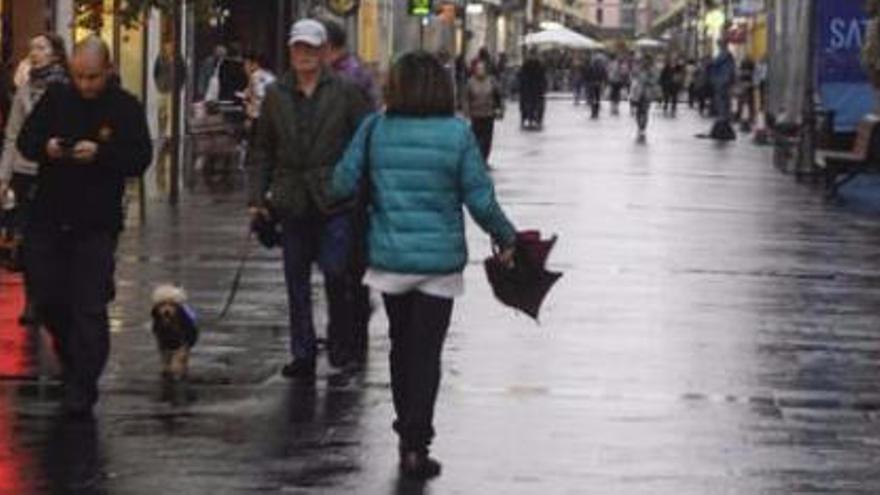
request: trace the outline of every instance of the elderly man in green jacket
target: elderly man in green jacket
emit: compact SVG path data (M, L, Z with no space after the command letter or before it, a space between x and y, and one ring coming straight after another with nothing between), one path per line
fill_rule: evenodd
M349 274L352 240L352 201L335 201L329 191L333 169L370 107L358 89L335 75L321 63L328 42L325 27L318 21L307 19L293 24L289 41L292 70L267 90L254 144L254 156L260 171L260 179L253 193L251 215L267 215L270 211L281 220L284 269L289 298L292 361L283 368L283 375L290 378L314 381L317 350L311 298L311 265L317 263L324 275L328 306L328 336L331 366L344 367L349 359L344 353L353 330L352 312L350 308L351 278Z

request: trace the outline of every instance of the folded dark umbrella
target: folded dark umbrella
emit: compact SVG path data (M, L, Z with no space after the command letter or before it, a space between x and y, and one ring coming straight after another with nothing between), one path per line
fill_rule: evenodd
M557 241L556 235L547 240L542 240L540 231L531 230L518 233L516 244L517 252L526 257L532 266L544 268L551 252Z
M548 271L545 267L546 261L556 241L555 237L549 240L541 240L540 233L531 231L518 234L514 267L506 266L496 255L487 259L484 264L490 284L497 299L504 304L521 311L538 320L541 307L549 292L561 277L561 273Z

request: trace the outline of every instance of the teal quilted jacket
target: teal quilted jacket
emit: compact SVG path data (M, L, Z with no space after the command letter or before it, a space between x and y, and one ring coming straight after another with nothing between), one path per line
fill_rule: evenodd
M371 267L395 273L414 274L448 274L462 271L468 260L463 207L467 208L473 218L500 246L509 247L515 242L516 230L498 205L493 185L473 134L465 121L455 118L415 118L375 115L364 121L335 170L333 181L333 193L342 198L355 194L365 172L370 185L369 263ZM365 159L368 148L370 157Z

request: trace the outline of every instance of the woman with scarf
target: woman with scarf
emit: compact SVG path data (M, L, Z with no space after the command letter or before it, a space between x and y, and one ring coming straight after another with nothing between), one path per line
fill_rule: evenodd
M28 59L30 67L27 79L18 87L12 103L5 131L5 143L0 161L0 197L4 197L7 189L11 187L16 199L18 235L23 231L22 227L27 217L28 204L33 197L38 169L37 164L25 160L18 151L15 144L22 126L37 103L51 85L69 83L66 48L63 39L53 33L44 33L31 38ZM19 320L23 324L34 324L30 303ZM25 285L27 288L27 277L25 268Z

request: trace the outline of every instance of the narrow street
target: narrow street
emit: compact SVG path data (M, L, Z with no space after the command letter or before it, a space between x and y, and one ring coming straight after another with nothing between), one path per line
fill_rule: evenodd
M560 235L551 266L565 272L537 324L494 302L480 264L489 251L489 239L471 227L471 264L466 274L469 294L459 301L445 356L445 372L437 412L436 456L444 463L444 475L423 487L399 481L387 358L386 320L380 307L372 328L369 368L361 377L334 375L322 361L316 389L292 388L278 373L287 356L286 302L279 253L255 249L236 303L227 319L215 323L242 251L246 225L241 188L213 192L202 186L176 210L154 204L144 225L133 222L121 241L111 363L104 378L96 425L66 425L55 415L57 385L36 382L35 339L14 324L22 288L4 272L0 285L0 494L82 493L115 495L192 494L382 494L483 495L880 493L880 253L880 209L858 200L835 204L772 167L772 149L753 146L747 138L725 146L693 138L710 125L685 108L676 120L654 111L645 144L635 142L636 127L625 104L621 116L591 121L585 109L556 99L549 104L545 132L522 132L513 103L498 132L492 162L499 195L517 226ZM169 281L184 285L201 315L202 337L192 362L190 387L175 404L163 397L159 382L159 358L149 328L150 291L156 284Z

